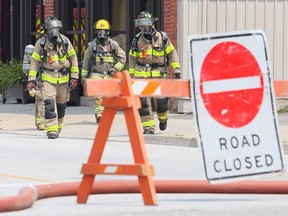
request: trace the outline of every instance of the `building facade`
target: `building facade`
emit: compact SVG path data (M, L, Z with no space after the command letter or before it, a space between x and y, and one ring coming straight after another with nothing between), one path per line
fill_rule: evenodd
M131 42L137 31L134 26L134 20L141 11L146 10L150 11L153 15L160 18L156 25L157 29L165 31L170 36L173 43L177 45L177 28L175 28L177 21L177 0L166 0L164 5L164 0L20 0L0 0L1 15L0 18L0 61L5 62L13 58L22 59L24 48L29 43L34 44L38 37L41 25L47 16L55 16L62 21L63 25L62 33L68 37L72 41L77 53L80 62L83 57L83 55L89 41L94 38L93 26L96 20L103 18L111 21L112 31L112 36L122 40L124 50L129 50Z
M97 19L104 18L110 21L112 26L112 35L126 51L127 55L132 40L137 31L134 27L134 20L141 11L147 10L160 19L156 25L157 29L165 31L178 51L184 80L189 78L188 57L188 43L187 39L188 35L239 31L257 29L263 30L266 34L268 41L268 48L271 61L273 80L288 80L288 74L288 29L288 0L47 0L0 0L1 15L0 16L0 61L5 62L15 58L22 59L24 48L29 43L34 44L37 39L40 30L40 26L47 16L53 15L59 18L63 23L62 33L69 37L76 49L79 61L81 61L88 42L94 38L93 25ZM185 99L178 99L178 104L171 108L173 110L178 109L179 112L188 112L192 111L191 103L189 98Z
M194 35L218 33L230 32L259 29L265 32L267 39L272 78L275 80L288 80L288 1L286 0L178 0L177 11L178 9L178 38L178 51L185 80L189 78L188 57L188 43L187 39L188 35ZM181 100L178 106L178 111L188 112L192 111L191 103L189 99L185 100Z

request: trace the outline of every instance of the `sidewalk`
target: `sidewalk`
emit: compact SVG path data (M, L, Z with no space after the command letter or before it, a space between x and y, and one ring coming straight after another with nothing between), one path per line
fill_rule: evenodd
M196 136L195 122L192 114L181 114L171 113L168 123L168 128L164 131L160 131L158 127L158 120L155 135L145 135L145 142L151 144L167 145L193 147L197 147ZM27 104L25 105L13 103L9 104L0 104L0 133L22 134L25 135L42 136L46 139L45 131L37 131L34 125L34 104ZM64 122L64 126L59 138L64 137L76 139L86 139L93 140L98 126L95 122L93 111L93 107L80 106L76 107L71 106L67 108ZM112 127L107 140L114 141L120 141L127 142L129 139L124 115L122 111L118 111L114 119ZM288 113L281 113L278 115L279 121L279 131L281 140L284 145L284 148L288 150Z

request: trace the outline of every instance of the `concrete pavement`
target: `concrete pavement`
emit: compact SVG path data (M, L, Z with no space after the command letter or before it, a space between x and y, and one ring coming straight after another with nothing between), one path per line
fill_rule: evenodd
M146 143L153 144L165 145L182 146L197 147L195 124L193 114L183 114L171 113L168 123L168 128L164 131L160 131L157 124L156 130L154 135L145 135L145 139ZM12 103L0 104L0 129L1 133L22 134L45 137L45 131L37 131L34 125L34 104L28 104L22 105L15 102L10 102ZM98 126L95 122L93 111L93 107L81 106L76 107L72 106L67 108L63 129L60 135L62 137L80 139L89 139L93 140ZM129 139L124 115L122 111L118 111L113 121L113 123L108 140L113 141L129 141ZM288 149L288 113L278 113L279 125L279 131L280 137L285 149Z
M53 140L48 140L44 131L37 131L34 125L34 104L23 104L9 103L0 105L0 113L1 175L0 182L1 196L17 194L23 186L48 183L80 181L82 176L79 172L82 164L86 162L98 126L95 122L93 107L68 107L64 123L64 127L59 139ZM140 195L104 195L90 196L89 201L86 205L77 205L75 197L59 197L52 199L39 200L32 208L23 211L4 213L6 215L19 215L23 216L40 215L63 215L64 211L67 215L90 215L94 214L101 215L118 215L122 212L126 215L164 215L168 216L177 215L211 215L212 210L217 215L241 215L248 214L256 216L272 211L274 215L283 215L286 211L287 195L268 195L264 197L259 195L226 195L198 194L180 195L170 194L164 195L158 194L159 206L152 208L144 206ZM145 139L150 160L154 167L157 174L154 179L204 179L204 172L201 155L197 149L195 124L193 114L179 114L171 113L167 131L161 131L157 128L155 135L146 135ZM103 161L112 159L118 162L124 163L131 162L130 146L126 144L129 140L123 112L119 111L116 115L108 139L107 152L103 156ZM282 142L287 146L288 124L288 114L279 114L279 128ZM96 176L100 180L110 180L105 176ZM279 180L287 180L286 174ZM193 148L180 148L186 145ZM287 156L285 156L285 164L287 164ZM250 214L252 209L254 213ZM239 197L243 197L242 201Z

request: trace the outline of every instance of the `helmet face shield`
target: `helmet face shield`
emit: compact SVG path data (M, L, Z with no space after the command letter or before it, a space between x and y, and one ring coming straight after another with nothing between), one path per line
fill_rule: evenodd
M45 29L49 30L53 28L62 28L62 22L59 20L47 20L49 21L45 22Z
M154 22L154 19L152 18L138 18L140 19L136 19L135 21L135 25L136 29L137 27L146 26L152 26Z

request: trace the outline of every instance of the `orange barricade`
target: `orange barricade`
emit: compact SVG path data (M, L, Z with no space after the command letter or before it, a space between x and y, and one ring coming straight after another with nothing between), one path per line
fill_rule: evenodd
M190 81L181 80L163 79L152 80L131 79L128 70L122 73L115 73L113 79L104 80L88 79L85 80L84 91L86 96L103 96L103 100L102 104L105 108L96 134L94 140L93 146L88 159L88 163L82 166L82 171L83 177L78 192L77 203L86 203L89 195L92 189L96 174L123 175L134 175L138 176L139 185L145 205L157 205L155 187L152 178L154 174L153 167L149 164L144 142L144 138L142 132L142 128L138 112L141 105L139 96L150 96L155 97L159 96L174 97L191 97L190 85ZM119 108L123 108L135 163L134 165L106 164L100 164L101 157L104 149L115 114ZM287 81L274 81L275 93L277 97L287 97Z
M88 163L82 166L82 172L84 175L78 191L77 203L86 203L94 182L96 174L123 175L134 175L138 176L139 185L145 205L157 205L155 185L152 179L154 172L153 167L149 165L147 154L145 148L141 124L138 112L138 110L141 106L139 97L134 97L132 88L130 76L127 71L122 74L120 73L116 73L113 80L106 81L105 79L103 85L89 85L89 82L92 82L96 80L87 80L85 85L87 95L94 96L100 95L105 96L102 104L105 108L96 134L94 140L93 146L88 159ZM110 164L100 164L101 157L104 149L115 114L119 108L123 109L124 114L132 148L135 164L130 165ZM102 91L104 85L106 89L106 93Z

